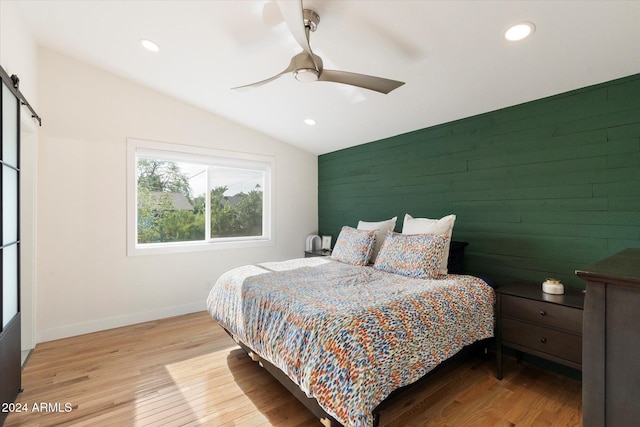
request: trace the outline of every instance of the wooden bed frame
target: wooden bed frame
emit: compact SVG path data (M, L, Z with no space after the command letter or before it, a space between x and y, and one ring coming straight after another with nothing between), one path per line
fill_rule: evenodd
M325 411L314 398L309 397L284 373L276 366L261 357L252 349L227 329L220 325L247 354L252 360L256 362L277 380L294 396L317 417L325 427L342 427L343 425ZM494 338L490 338L473 343L465 347L453 356L441 363L415 382L394 391L373 410L374 427L378 426L380 419L380 410L387 406L391 400L429 378L436 372L456 360L474 353L486 356L488 352L488 345ZM450 273L461 274L463 267L464 250L469 243L465 242L451 241L448 263L448 269Z

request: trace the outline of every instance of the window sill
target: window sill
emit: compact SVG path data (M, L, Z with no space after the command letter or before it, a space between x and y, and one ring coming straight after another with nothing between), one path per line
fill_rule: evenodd
M168 243L146 244L141 245L135 244L129 245L127 253L128 256L161 255L166 254L179 253L198 252L214 250L236 249L241 248L264 247L276 245L274 239L268 239L239 240L210 242L190 242Z

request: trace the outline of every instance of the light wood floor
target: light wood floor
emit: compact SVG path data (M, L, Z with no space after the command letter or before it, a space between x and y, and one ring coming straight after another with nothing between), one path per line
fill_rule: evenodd
M23 371L23 391L16 403L27 412L9 414L5 426L183 426L322 426L319 422L269 374L249 359L205 312L201 312L82 336L38 344ZM499 382L495 377L495 359L472 358L443 369L430 380L397 397L381 414L380 427L433 426L581 426L581 383L507 358L505 364L505 378Z

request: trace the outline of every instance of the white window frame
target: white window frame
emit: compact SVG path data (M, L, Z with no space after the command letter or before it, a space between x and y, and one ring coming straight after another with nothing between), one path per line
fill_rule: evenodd
M128 256L162 254L240 248L271 246L275 245L274 230L275 221L274 214L274 193L272 184L275 172L275 157L269 156L222 150L203 147L127 138L127 252ZM263 219L262 236L216 238L199 241L155 243L137 244L137 232L137 158L139 154L147 154L157 158L173 161L191 162L206 164L213 166L224 166L262 170L266 172L263 193ZM205 221L208 237L210 224L209 209L209 197L206 197L207 211L207 217Z

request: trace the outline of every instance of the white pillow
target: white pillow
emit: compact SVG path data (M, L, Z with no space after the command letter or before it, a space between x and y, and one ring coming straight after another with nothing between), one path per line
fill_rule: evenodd
M375 244L371 255L370 262L374 263L378 253L383 243L388 231L393 231L397 220L397 216L388 220L377 222L371 222L359 221L357 227L358 230L368 230L366 231L376 230L376 235Z
M440 219L414 218L409 214L405 214L402 232L402 234L443 234L449 238L442 256L440 267L440 274L447 274L448 258L449 255L452 232L457 215L451 214Z

